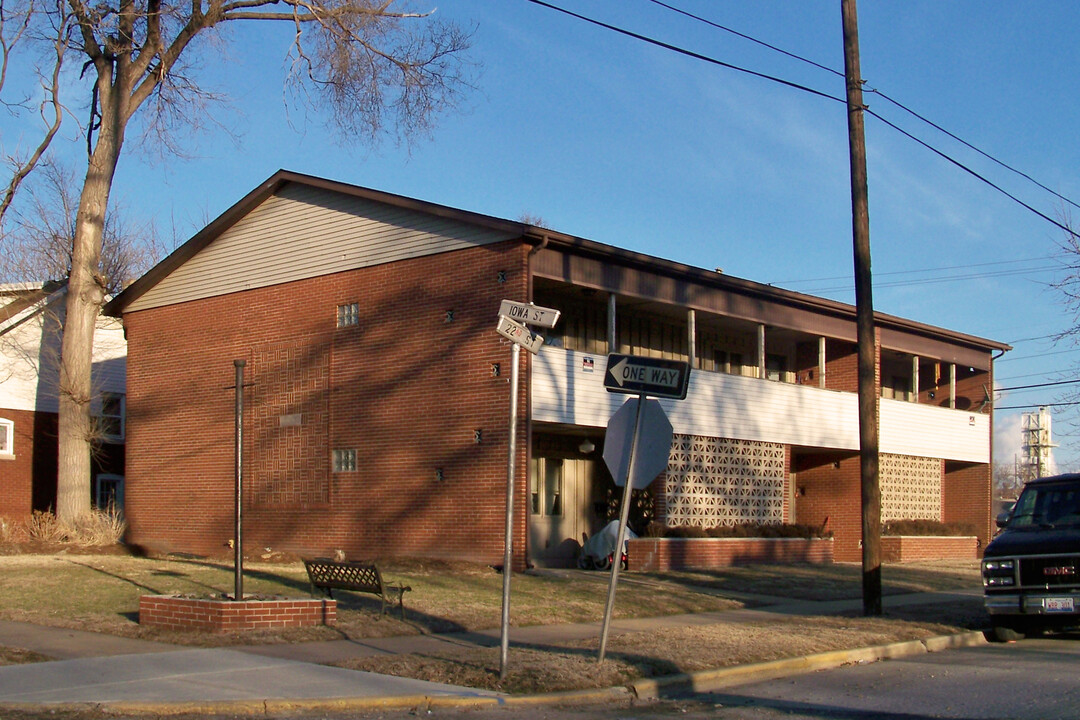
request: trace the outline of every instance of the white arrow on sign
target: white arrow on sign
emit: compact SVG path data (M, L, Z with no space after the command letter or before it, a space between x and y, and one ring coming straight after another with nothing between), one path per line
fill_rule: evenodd
M539 353L544 343L544 337L533 332L523 325L505 316L501 315L496 329L499 334L514 342L535 354Z
M519 322L546 328L553 328L561 314L559 310L539 306L529 303L523 303L503 299L500 306L499 314Z
M678 388L680 384L681 374L676 370L665 368L632 364L629 358L624 358L609 370L612 374L614 380L621 388L628 381L648 384L654 386L664 388Z

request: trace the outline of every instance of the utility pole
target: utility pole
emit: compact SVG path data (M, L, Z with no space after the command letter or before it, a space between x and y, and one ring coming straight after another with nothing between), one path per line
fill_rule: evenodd
M878 394L876 378L876 342L873 310L864 119L856 5L856 0L841 0L842 10L850 157L857 334L862 536L863 608L865 615L882 615L882 601L880 553L881 522L878 451Z

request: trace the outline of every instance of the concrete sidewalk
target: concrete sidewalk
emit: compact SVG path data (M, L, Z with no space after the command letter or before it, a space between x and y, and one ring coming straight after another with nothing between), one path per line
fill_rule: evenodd
M498 646L499 630L476 632L205 649L197 649L88 632L0 621L0 645L35 651L56 661L0 667L0 705L102 703L117 707L159 710L165 705L206 710L222 703L226 711L239 711L246 702L256 708L270 701L313 708L346 702L353 708L465 703L510 702L499 693L331 667L325 665L356 657L434 651L453 646ZM832 614L862 607L860 600L832 602L793 601L775 598L760 608L614 621L610 632L615 634L700 625L759 621L778 615ZM591 623L511 628L511 643L557 647L579 640L599 637L600 623ZM980 594L972 593L932 593L886 597L886 606L942 602ZM770 664L769 673L806 670L806 658L795 658L786 665ZM845 655L832 653L829 662L844 663ZM926 651L926 644L910 651Z

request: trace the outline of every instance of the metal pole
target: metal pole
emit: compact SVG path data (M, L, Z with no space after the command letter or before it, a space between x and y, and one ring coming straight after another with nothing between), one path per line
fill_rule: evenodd
M516 435L518 416L518 386L520 346L516 343L512 343L511 374L507 476L503 573L503 585L500 657L500 679L505 679L507 674L509 638L511 577L513 557L513 522L514 492L516 468Z
M643 393L637 399L638 405L636 409L634 430L630 446L626 475L624 479L617 541L614 553L608 592L602 627L598 660L599 664L604 661L610 623L614 608L615 595L624 544L632 491L631 480L634 476L634 468L636 460L636 450L641 430L646 397Z
M234 529L234 560L235 578L234 601L241 601L243 597L243 565L242 542L242 506L243 502L242 483L243 457L243 403L244 371L246 360L234 360L235 376L235 506Z

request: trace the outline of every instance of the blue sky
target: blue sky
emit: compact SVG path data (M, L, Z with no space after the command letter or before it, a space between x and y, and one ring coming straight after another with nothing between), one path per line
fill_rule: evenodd
M190 157L154 162L130 140L118 174L114 200L186 238L281 167L510 219L527 213L560 231L762 282L851 302L852 261L846 118L843 104L630 39L523 0L443 0L436 13L475 27L473 58L483 66L462 111L443 118L432 139L400 147L341 147L316 119L283 105L281 83L290 33L260 28L234 30L225 70L208 68L205 77L234 99L231 111L220 116L237 138L218 132L184 144ZM866 122L875 309L1015 345L998 364L998 386L1030 385L1075 376L1076 349L1049 341L1071 321L1049 283L1060 276L1056 254L1062 231L871 116ZM1078 87L1080 11L1073 2L1047 0L1037 5L980 0L864 2L859 7L863 78L878 90L1067 197L1080 201L1080 94ZM729 63L843 97L843 79L643 0L553 0L553 4ZM840 0L766 3L720 0L668 0L669 4L843 72ZM1059 217L1061 201L928 127L874 94L866 95L870 109L929 142L1051 217ZM1058 467L1080 471L1080 450L1068 447L1078 413L1074 406L1054 412ZM996 459L1010 461L1019 444L1018 411L1000 410L996 415ZM1062 387L1001 393L997 403L1004 407L1061 401ZM929 280L944 275L965 276L946 282Z

